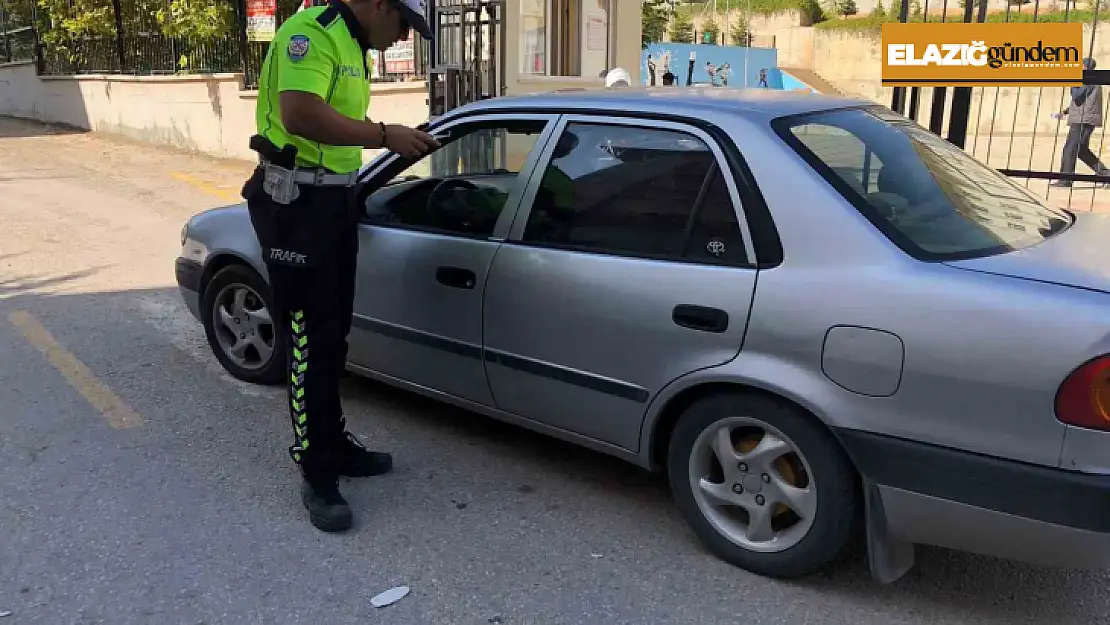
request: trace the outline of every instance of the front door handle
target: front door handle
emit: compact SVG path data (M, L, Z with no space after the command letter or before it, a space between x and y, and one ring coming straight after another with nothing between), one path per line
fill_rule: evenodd
M442 266L437 268L436 274L436 278L439 283L453 288L472 289L476 286L476 276L473 271L457 267L452 267Z
M692 305L679 305L674 308L672 315L673 322L677 325L695 330L716 333L722 333L727 330L729 321L727 312L719 309Z

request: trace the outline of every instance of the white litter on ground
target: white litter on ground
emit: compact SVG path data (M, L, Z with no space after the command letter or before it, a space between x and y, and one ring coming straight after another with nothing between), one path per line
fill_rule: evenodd
M371 600L372 605L379 608L393 604L409 594L410 588L406 586L397 586L374 597Z
M10 616L13 614L11 611L0 611L0 618L2 618Z

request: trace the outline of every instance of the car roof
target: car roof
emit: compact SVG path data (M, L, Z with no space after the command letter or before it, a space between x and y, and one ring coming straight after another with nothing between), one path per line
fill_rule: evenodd
M593 88L569 89L524 95L504 96L470 103L456 109L449 116L517 109L548 109L560 112L571 110L618 110L622 112L695 116L701 113L720 113L738 115L760 122L767 122L777 117L849 107L876 106L876 102L837 95L770 89L741 89L698 87L668 87Z

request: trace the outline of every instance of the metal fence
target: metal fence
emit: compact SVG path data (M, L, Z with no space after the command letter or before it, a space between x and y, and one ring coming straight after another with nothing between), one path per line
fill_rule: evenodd
M246 90L256 88L258 75L269 46L268 42L250 42L246 36L247 0L216 0L189 14L177 13L175 0L0 0L0 61L37 60L40 75L66 75L104 73L133 75L242 73ZM415 33L413 62L386 61L387 54L378 54L376 80L386 82L419 79L426 75L427 43ZM278 28L303 5L303 0L276 0L275 22Z
M14 7L10 7L7 2L0 1L0 62L6 63L36 60L36 40L32 13L21 11Z
M15 4L30 5L42 51L40 72L49 75L64 75L94 73L138 74L209 73L237 71L240 65L240 50L234 34L235 6L231 0L212 2L206 15L211 22L198 29L195 24L177 24L171 0L8 0ZM195 31L204 31L200 36L174 36L189 25Z

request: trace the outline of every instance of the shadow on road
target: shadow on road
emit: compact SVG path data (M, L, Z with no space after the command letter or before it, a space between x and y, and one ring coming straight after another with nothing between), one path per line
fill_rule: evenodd
M55 287L94 275L105 267L93 267L59 276L38 277L30 276L20 276L12 277L0 276L0 299L51 287ZM5 256L0 256L0 261L4 260Z
M613 504L606 509L632 510L645 514L632 533L647 534L680 557L669 576L702 576L705 585L729 587L728 577L745 578L748 574L712 559L677 517L664 479L607 456L361 378L351 377L344 382L344 400L355 424L390 431L395 444L431 454L424 458L411 451L405 461L420 471L474 471L474 475L455 475L448 479L476 488L492 478L488 472L503 472L496 478L512 481L521 496L535 491L535 484L515 476L544 476L551 501L604 500ZM900 614L899 622L1068 623L1105 622L1091 590L1103 592L1110 578L1106 572L1077 572L1046 569L938 549L918 548L918 566L898 583L885 587L872 583L859 546L829 571L805 580L777 583L782 594L795 589L850 605L861 614ZM204 387L190 388L190 384L218 386L225 383L211 374L205 376L206 363L180 354L181 346L153 349L158 336L133 315L135 301L178 301L175 288L53 296L27 292L29 288L57 285L97 270L92 269L56 278L0 278L0 294L10 294L0 304L0 323L7 323L8 312L20 308L38 316L53 330L58 330L76 356L95 360L106 342L119 347L109 367L130 377L118 392L125 396L139 388L154 389L159 402L177 392L184 397L204 397ZM291 474L284 450L289 441L281 394L251 398L213 389L198 413L164 427L218 432L203 439L203 458L189 457L197 476L222 488L263 489L269 485L236 483L250 475L274 476L275 489L285 489ZM556 504L545 508L573 536L602 539L609 534L580 513ZM138 445L127 452L167 463L167 449L145 450ZM410 476L377 488L415 488L421 479ZM243 425L241 432L227 432L230 414ZM258 449L245 454L241 440L253 438ZM180 408L164 405L162 419L170 419ZM373 527L355 540L376 541ZM133 359L132 363L115 361L122 355ZM135 335L144 326L151 337ZM180 337L165 337L170 342L186 342Z
M66 124L51 124L28 119L0 115L0 140L11 138L28 138L46 136L85 134L89 130Z

